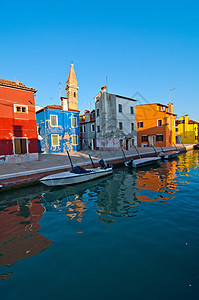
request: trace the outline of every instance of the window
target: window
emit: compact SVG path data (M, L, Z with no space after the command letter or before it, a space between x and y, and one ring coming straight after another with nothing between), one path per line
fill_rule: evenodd
M57 134L52 134L51 136L52 146L59 146L59 135Z
M199 139L198 138L198 136L195 136L195 140Z
M134 123L131 123L131 130L134 131Z
M74 98L76 98L76 92L74 92Z
M122 105L120 103L118 106L118 111L122 113Z
M28 113L28 107L23 105L16 105L15 103L14 107L14 111L17 113Z
M77 127L77 118L76 117L72 117L71 121L72 123L72 127L75 128Z
M119 122L119 129L122 130L123 129L123 125L122 122Z
M86 132L86 128L84 124L83 126L83 132L85 133Z
M157 126L160 127L162 126L162 119L158 119L160 120L157 120Z
M96 131L95 130L95 124L92 124L91 127L92 132Z
M133 114L134 114L134 107L131 106L130 109L130 113Z
M97 116L99 116L99 109L97 109Z
M58 125L58 116L56 115L50 115L50 125L54 127L57 127Z
M173 127L175 127L175 120L173 120Z
M80 126L80 133L82 133L82 126Z
M100 130L100 126L97 126L97 131L99 134Z
M120 139L120 146L122 149L123 145L123 141L124 140Z
M142 136L142 142L148 142L148 136Z
M163 135L157 135L156 138L156 142L163 142Z
M14 138L14 154L26 154L27 152L27 139L23 138Z
M131 139L131 143L133 147L135 143L134 140L134 139Z
M143 121L139 122L138 123L138 128L143 128Z
M78 143L78 136L76 135L72 135L72 143L73 145L77 145Z

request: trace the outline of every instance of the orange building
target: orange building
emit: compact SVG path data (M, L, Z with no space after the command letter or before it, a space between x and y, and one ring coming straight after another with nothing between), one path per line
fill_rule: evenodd
M152 146L159 147L160 144L163 147L172 147L175 143L175 122L176 114L173 113L173 104L169 102L168 106L157 103L153 104L136 105L136 109L137 135L137 143L138 147L145 146Z

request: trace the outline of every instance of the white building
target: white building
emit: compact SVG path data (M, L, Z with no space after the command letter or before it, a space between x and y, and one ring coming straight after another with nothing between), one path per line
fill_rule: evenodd
M96 143L97 149L102 150L108 149L113 150L119 149L122 147L128 151L133 145L137 145L136 122L136 100L131 98L125 97L119 95L111 94L106 92L106 87L104 86L95 98L95 106L96 128Z

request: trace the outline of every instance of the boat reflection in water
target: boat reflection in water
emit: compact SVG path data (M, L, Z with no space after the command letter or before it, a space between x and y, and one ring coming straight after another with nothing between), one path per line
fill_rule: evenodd
M42 202L47 211L59 212L63 211L69 220L75 219L80 222L81 222L84 217L86 210L91 209L91 203L95 203L95 208L92 206L95 210L101 221L108 225L122 217L135 217L141 208L140 204L142 201L149 202L155 201L164 202L173 199L174 195L177 190L176 172L177 168L177 161L169 161L171 162L166 162L160 167L156 169L149 167L136 171L135 170L119 169L115 170L114 175L104 179L99 179L96 181L85 183L77 186L57 189L52 189L42 194Z
M37 254L43 251L49 247L52 243L52 241L42 236L39 232L41 226L38 222L42 219L43 214L45 210L41 203L40 198L34 196L34 200L28 200L24 198L21 198L16 201L0 201L0 206L0 267L10 267L18 261L32 256ZM12 272L6 272L0 274L0 280L9 278L12 274Z

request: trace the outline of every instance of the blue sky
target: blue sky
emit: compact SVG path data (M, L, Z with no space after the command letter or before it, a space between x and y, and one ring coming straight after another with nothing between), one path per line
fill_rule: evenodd
M199 121L199 91L198 87L199 71L199 2L195 1L122 1L103 1L99 2L91 1L15 1L1 2L0 35L0 78L12 80L16 78L21 82L38 90L36 97L36 103L42 106L52 104L59 104L59 84L61 80L62 96L65 96L65 85L71 64L73 60L79 87L78 98L78 108L83 111L94 107L94 97L106 82L106 76L108 76L108 92L132 97L138 90L149 103L158 102L165 104L169 103L169 89L176 88L172 93L172 100L174 104L174 112L180 115L188 113L190 118ZM145 102L139 100L139 104Z

